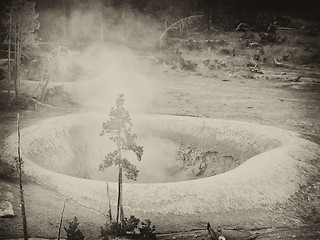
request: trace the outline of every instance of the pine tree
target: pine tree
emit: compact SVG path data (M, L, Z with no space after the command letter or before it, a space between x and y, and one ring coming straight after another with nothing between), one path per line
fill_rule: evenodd
M124 108L124 95L120 94L116 101L116 106L111 109L109 116L109 120L103 123L102 129L101 136L106 134L110 136L110 138L116 145L116 150L106 156L102 164L100 164L99 169L102 170L113 165L117 165L119 170L118 181L118 192L117 215L117 223L120 224L121 229L123 228L124 218L123 208L122 201L122 172L124 171L127 178L132 180L136 180L139 170L128 160L123 156L123 152L131 151L135 153L137 157L138 161L140 161L143 154L143 147L136 144L135 140L137 136L136 134L132 134L131 131L132 124L129 112Z
M67 234L67 240L84 240L85 238L81 230L78 228L79 224L77 217L75 215L72 222L69 222L69 229L65 228L65 230Z
M35 31L39 29L40 25L39 20L39 13L36 12L36 2L33 0L13 0L8 2L5 6L7 11L7 15L3 24L7 31L6 38L8 46L8 70L9 74L8 79L8 100L10 100L10 92L11 70L14 70L14 84L15 96L18 97L19 93L22 56L28 58L28 55L32 55L37 47L35 37L36 39ZM14 58L11 57L12 53L14 54ZM12 65L11 60L14 60Z

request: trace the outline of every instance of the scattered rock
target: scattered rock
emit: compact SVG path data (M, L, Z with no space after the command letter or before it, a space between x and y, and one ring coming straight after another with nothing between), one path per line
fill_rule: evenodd
M255 42L250 42L249 45L251 47L258 47L261 45L259 43Z
M0 216L1 218L5 218L14 217L15 216L12 205L9 201L0 201Z
M256 64L252 62L248 62L246 66L250 68L250 67L254 67Z
M256 240L258 238L259 234L257 231L255 234L250 236L245 239L247 240Z
M264 73L262 72L260 67L257 65L253 66L255 67L250 67L250 70L255 73L262 74Z
M251 72L262 74L264 73L262 72L260 67L258 66L259 65L252 62L248 62L250 63L247 63L247 67L249 68Z
M291 80L293 82L300 82L301 76L299 76Z
M274 62L277 67L282 67L285 65L279 61L275 58L273 58Z

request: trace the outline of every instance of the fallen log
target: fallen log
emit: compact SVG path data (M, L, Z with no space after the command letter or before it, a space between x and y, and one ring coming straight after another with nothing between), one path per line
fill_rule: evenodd
M32 101L39 105L52 108L55 109L57 108L55 107L54 106L42 103L32 98L32 99L29 100Z

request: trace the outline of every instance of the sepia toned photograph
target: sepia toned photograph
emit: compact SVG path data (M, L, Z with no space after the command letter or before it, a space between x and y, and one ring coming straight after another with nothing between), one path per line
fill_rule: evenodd
M294 1L290 0L30 0L0 0L0 239L7 240L246 240L320 240L320 15L317 0Z

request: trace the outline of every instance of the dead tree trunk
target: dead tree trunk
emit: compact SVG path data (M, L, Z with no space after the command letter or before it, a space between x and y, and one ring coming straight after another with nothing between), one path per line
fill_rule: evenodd
M21 67L21 39L20 41L21 37L21 32L19 28L18 30L17 47L17 76L16 81L17 87L16 85L17 91L16 97L17 96L18 98L20 87L20 79L21 75L20 77Z
M17 150L18 154L17 161L17 166L19 174L19 178L20 194L20 203L22 216L23 220L23 224L24 240L28 240L27 224L26 215L24 198L24 194L22 182L22 168L23 162L21 156L21 138L20 133L19 112L17 115Z
M41 95L40 98L40 102L43 102L45 98L46 91L48 87L51 77L52 73L53 74L51 70L49 68L48 71L47 79L42 89ZM50 68L50 66L47 67Z
M19 35L18 42L18 54L17 71L18 76L17 74L18 91L20 89L21 83L21 63L22 51L21 42L22 36L22 32L20 28L19 29L19 33L18 37Z
M49 83L53 77L54 72L57 64L57 62L60 56L60 46L57 47L59 48L56 48L48 55L47 60L47 79L43 87L40 98L40 102L43 102L45 98L46 91L49 85ZM54 55L56 51L57 53L57 55L55 57Z
M63 218L65 207L66 200L64 200L63 205L63 206L60 216L60 220L58 230L57 240L60 240L61 230L63 219Z
M111 204L109 190L109 185L107 181L107 193L109 208L109 218L111 222L112 220L112 215Z
M17 26L15 23L14 30L14 51L15 55L14 53L15 58L13 59L15 59L14 63L15 63L14 67L15 73L14 79L14 83L15 97L17 97L19 93L18 90L17 77L18 79L18 55L17 53L18 49L17 42L18 44L17 30Z
M12 8L13 8L12 6L10 10L9 23L9 27L8 44L8 77L7 82L8 100L8 104L10 103L10 99L11 79L11 49L12 31Z

